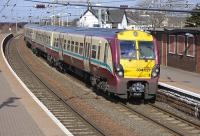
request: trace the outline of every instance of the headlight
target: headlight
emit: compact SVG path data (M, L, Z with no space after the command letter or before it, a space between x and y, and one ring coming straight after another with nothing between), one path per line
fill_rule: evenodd
M154 78L158 76L160 72L160 68L159 65L155 65L152 71L151 77L152 76Z
M124 77L124 72L123 68L121 64L118 64L115 68L115 70L116 74L120 77Z
M159 68L156 68L155 71L157 73L159 73L160 69L159 71Z
M118 74L120 77L123 77L123 72L121 71L119 71Z

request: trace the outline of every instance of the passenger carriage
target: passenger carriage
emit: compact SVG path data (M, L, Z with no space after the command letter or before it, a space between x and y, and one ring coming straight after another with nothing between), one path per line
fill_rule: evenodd
M25 40L29 46L30 45L33 50L47 57L48 62L61 68L65 67L90 79L91 84L104 91L112 92L122 98L128 98L131 96L143 97L145 99L150 99L155 100L156 93L159 74L159 64L157 48L155 40L151 34L141 31L112 29L90 28L70 28L51 26L25 25Z

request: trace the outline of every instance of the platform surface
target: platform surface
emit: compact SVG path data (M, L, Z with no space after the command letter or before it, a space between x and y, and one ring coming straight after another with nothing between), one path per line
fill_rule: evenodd
M186 71L179 69L171 67L169 67L161 66L161 70L159 82L165 83L182 89L198 94L200 94L200 74L198 73L197 73Z
M0 135L4 136L9 135L22 135L33 136L41 136L45 135L43 133L38 126L34 121L30 115L28 113L20 101L20 99L24 99L22 98L17 96L13 93L11 88L9 84L6 80L4 76L1 71L0 76Z
M16 79L10 71L4 61L1 52L0 53L0 136L64 136L66 135L50 117L41 108L31 97ZM0 43L5 36L5 34L0 34Z

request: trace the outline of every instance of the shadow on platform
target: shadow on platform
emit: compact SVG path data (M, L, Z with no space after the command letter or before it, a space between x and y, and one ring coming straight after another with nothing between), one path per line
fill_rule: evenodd
M11 97L6 100L6 101L1 104L0 105L0 109L1 109L6 106L9 107L17 107L17 105L12 105L14 104L16 100L20 99L22 98L15 97Z

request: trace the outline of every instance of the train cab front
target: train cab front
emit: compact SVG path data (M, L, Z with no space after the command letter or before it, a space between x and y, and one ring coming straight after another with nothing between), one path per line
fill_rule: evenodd
M117 35L119 50L119 61L117 65L116 63L115 70L115 71L117 79L117 91L122 94L124 93L128 95L130 97L140 97L146 99L155 99L156 94L159 75L160 71L160 67L158 63L158 59L157 48L154 41L153 36L148 33L141 31L125 31L123 32L122 32Z

